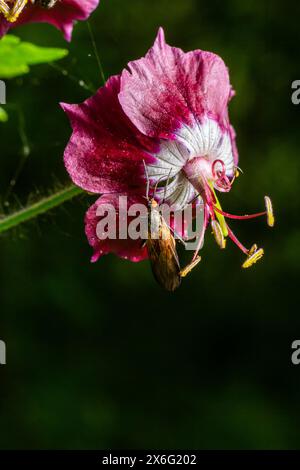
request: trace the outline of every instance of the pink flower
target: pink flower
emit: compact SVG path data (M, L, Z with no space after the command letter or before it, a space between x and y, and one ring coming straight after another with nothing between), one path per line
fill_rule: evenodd
M44 22L49 23L62 31L66 40L70 41L74 22L78 20L86 20L99 4L99 0L37 0L0 0L0 38L12 27L27 23L38 22ZM18 1L21 8L14 8Z
M228 71L222 59L215 54L198 50L186 53L165 43L164 30L160 29L154 45L144 58L131 62L121 75L110 79L96 95L80 105L62 105L70 118L73 129L73 134L65 152L65 165L74 183L86 190L100 194L122 192L140 197L145 194L145 178L144 161L150 179L151 187L158 187L156 198L160 201L164 198L176 210L182 210L197 197L204 206L204 221L194 259L203 243L206 228L210 220L216 240L221 248L225 248L226 238L231 238L247 256L244 267L255 263L264 253L255 246L247 250L236 238L224 218L249 218L249 216L232 216L222 210L215 191L228 192L237 174L238 156L235 141L235 133L229 122L228 104L234 93L230 84ZM88 212L86 219L86 232L90 242L96 251L95 259L105 252L113 251L119 255L137 261L144 258L145 254L140 245L136 245L134 250L122 239L122 248L106 244L104 249L96 240L95 229L97 221L94 205ZM267 198L267 210L254 216L267 215L270 224L274 222L271 203ZM95 205L101 204L101 197Z

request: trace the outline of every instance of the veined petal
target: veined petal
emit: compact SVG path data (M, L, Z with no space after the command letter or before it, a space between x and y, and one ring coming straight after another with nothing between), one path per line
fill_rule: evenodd
M192 147L193 149L189 156L189 161L196 157L202 156L207 158L211 163L215 160L220 160L224 162L226 169L226 176L233 177L235 163L230 132L221 128L217 121L213 119L204 117L201 122L195 121L192 127L183 126L177 134L177 136L185 142L187 146Z
M114 76L91 98L79 105L62 104L63 108L69 116L73 130L73 134L65 151L64 157L66 167L74 183L88 191L98 193L133 191L141 189L144 193L145 179L143 162L152 163L154 159L150 154L155 152L156 143L143 135L133 126L119 105L118 96L120 81L119 76Z
M125 112L138 129L146 135L163 138L173 138L175 133L184 124L191 126L196 119L200 121L203 114L210 115L222 125L228 126L228 120L227 105L233 94L229 79L228 71L222 59L213 53L197 50L186 54L180 49L166 45L163 29L160 27L154 46L149 51L145 57L128 64L129 71L123 71L121 78L121 91L119 97L120 102Z
M180 142L176 140L161 140L160 143L159 152L155 154L155 162L151 165L148 166L148 173L150 178L154 178L154 182L157 182L159 178L159 180L164 181L172 177L180 171L185 164L189 157L189 151L185 145Z
M166 187L158 188L157 195L160 201L164 200L175 210L180 210L185 208L193 199L196 195L196 191L182 172L179 172L176 176Z
M179 208L183 208L196 194L193 187L183 173L186 164L198 157L202 157L207 163L208 173L204 176L211 178L212 165L215 160L219 160L224 163L226 175L233 178L235 165L235 160L230 131L223 130L215 120L210 118L204 117L201 122L195 120L191 126L184 124L176 132L176 140L161 140L159 152L154 155L155 162L147 166L152 185L158 184L163 181L167 184L166 190L164 191L167 202L175 205ZM199 169L201 177L201 166ZM199 175L195 174L190 177ZM164 192L160 189L160 193Z

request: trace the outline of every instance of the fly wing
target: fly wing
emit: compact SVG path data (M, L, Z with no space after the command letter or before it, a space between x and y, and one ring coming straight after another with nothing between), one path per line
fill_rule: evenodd
M180 267L176 249L176 244L173 236L164 220L161 218L158 238L153 238L149 237L147 241L147 247L153 273L155 278L160 285L167 290L173 292L178 288L181 282Z

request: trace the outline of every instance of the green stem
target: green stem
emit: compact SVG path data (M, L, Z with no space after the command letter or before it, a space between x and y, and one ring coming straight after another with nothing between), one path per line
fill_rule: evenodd
M0 218L0 234L22 223L32 219L52 209L80 194L83 193L83 190L73 185L44 198L37 202L16 212L2 218Z

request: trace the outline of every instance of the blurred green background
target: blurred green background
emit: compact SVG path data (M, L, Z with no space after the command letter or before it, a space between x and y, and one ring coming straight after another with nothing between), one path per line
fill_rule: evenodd
M230 69L232 83L237 93L230 106L231 120L237 132L241 166L244 172L229 194L221 197L224 209L232 212L243 213L261 210L264 194L271 194L277 217L277 226L272 232L262 220L232 224L245 244L256 242L266 250L265 258L251 270L241 271L242 255L231 243L225 252L220 251L208 232L201 264L174 295L163 292L153 279L148 262L133 264L110 255L91 266L89 259L91 252L84 235L83 219L86 208L96 198L84 195L0 238L0 338L7 343L7 366L0 366L0 448L47 448L80 449L103 448L284 449L299 448L300 390L300 368L291 364L291 342L300 338L299 301L300 228L299 223L299 139L300 108L291 104L291 82L300 78L299 49L299 1L241 0L103 0L90 20L106 76L117 73L131 60L142 56L152 44L159 24L165 27L167 42L187 50L199 48L215 52L222 56ZM9 122L0 125L1 164L0 181L2 212L6 213L69 182L63 165L62 154L71 132L67 119L58 106L59 101L75 103L85 99L92 94L78 83L83 79L92 89L102 85L86 23L76 25L68 59L56 63L59 69L46 65L35 66L29 75L7 82ZM30 25L15 29L13 34L42 46L66 47L61 34L49 25ZM17 169L22 167L15 186L9 186ZM29 155L24 159L24 144L29 146Z

